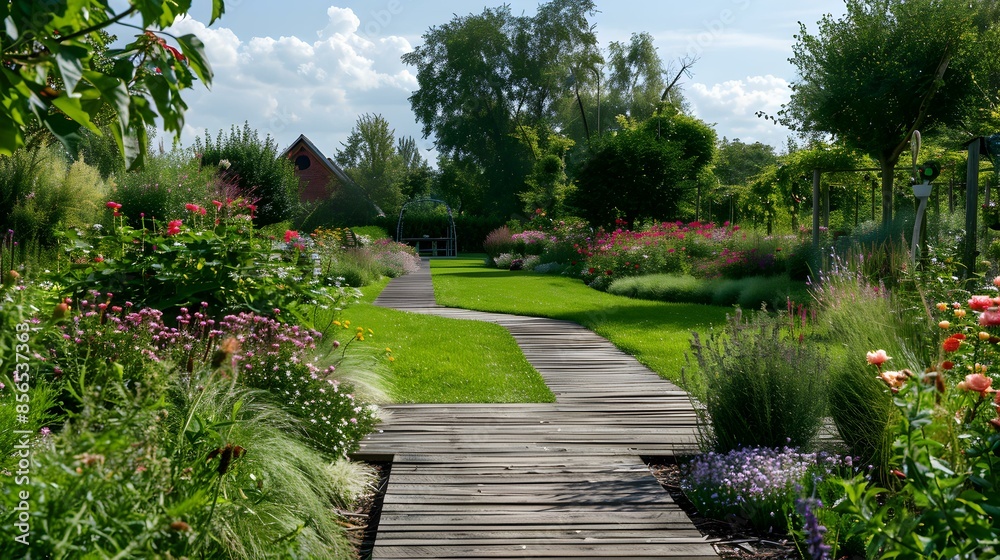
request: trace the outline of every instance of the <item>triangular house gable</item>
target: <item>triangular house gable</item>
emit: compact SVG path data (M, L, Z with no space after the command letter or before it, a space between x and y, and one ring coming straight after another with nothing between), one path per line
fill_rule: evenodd
M300 201L315 201L327 199L346 185L350 184L351 180L341 168L332 160L326 157L303 133L281 155L292 161L295 168L295 173L300 183Z

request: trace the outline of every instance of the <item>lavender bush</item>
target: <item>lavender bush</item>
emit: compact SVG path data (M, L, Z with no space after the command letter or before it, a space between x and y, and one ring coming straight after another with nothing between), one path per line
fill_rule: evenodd
M746 320L738 308L721 330L712 332L704 341L694 332L691 347L702 375L697 380L685 375L686 384L697 404L703 448L724 452L747 447L778 447L787 444L805 449L810 444L818 430L826 410L826 393L828 356L816 345L786 332L788 323L785 317L775 317L761 311Z

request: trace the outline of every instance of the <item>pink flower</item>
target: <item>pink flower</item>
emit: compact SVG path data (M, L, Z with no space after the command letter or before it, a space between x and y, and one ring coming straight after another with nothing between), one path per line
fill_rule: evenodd
M990 391L992 379L980 373L973 373L966 376L964 381L960 382L957 387L960 389L979 393L985 397L986 393Z
M293 240L298 239L300 236L299 232L292 230L287 230L284 234L284 242L289 243Z
M1000 326L1000 307L992 306L982 312L982 313L979 317L979 325L985 327Z
M968 303L970 307L974 310L980 311L984 311L990 307L994 306L994 303L991 297L987 296L980 295L976 295L969 299Z
M869 351L867 354L867 362L872 365L880 366L887 361L891 359L887 354L885 350L881 349L873 352Z
M182 220L173 220L168 223L168 229L166 235L171 236L180 233L180 228L182 224Z
M212 203L216 208L218 210L222 208L223 204L221 201L213 200Z
M197 212L198 208L198 205L192 203L189 203L185 204L186 211L187 210L191 212Z
M122 205L113 201L108 201L105 206L110 209L117 211L122 207Z

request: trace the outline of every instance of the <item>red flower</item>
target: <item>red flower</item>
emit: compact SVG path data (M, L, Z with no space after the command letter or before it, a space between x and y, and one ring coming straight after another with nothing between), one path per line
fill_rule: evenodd
M284 234L284 242L289 243L293 240L298 239L300 236L299 232L292 230L287 230Z
M98 256L94 258L94 262L99 263L103 262L104 260L104 258L102 256Z
M191 203L186 203L185 206L186 210L193 212L197 212L198 210L198 205Z
M941 368L945 370L950 370L954 368L954 362L945 360L947 361L942 361Z
M961 344L961 340L953 336L945 340L942 346L945 352L954 352L958 350Z
M182 224L182 220L173 220L168 223L168 229L166 235L171 236L180 233L180 227Z
M122 205L113 201L108 201L105 206L107 208L115 210L117 212L122 206Z
M588 269L588 271L590 274L594 274L596 271L596 269L592 267Z

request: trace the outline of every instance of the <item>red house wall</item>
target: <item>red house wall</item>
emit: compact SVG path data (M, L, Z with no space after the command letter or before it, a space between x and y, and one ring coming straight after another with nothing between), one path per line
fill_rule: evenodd
M307 169L301 170L296 166L295 173L300 183L300 201L314 201L328 198L339 186L339 181L324 163L317 158L315 154L303 144L289 152L288 157L294 163L301 155L309 158L310 164Z

